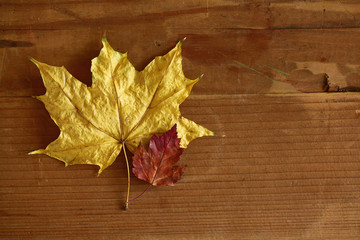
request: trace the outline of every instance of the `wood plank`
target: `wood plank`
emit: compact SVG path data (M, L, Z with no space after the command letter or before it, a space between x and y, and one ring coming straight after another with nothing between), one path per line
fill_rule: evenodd
M360 90L360 3L356 0L303 1L283 0L251 1L226 0L104 1L81 0L49 1L2 0L0 7L0 239L284 239L358 239L360 234L360 190L359 94L345 92ZM183 115L217 132L217 137L202 138L192 142L179 163L188 165L182 180L175 187L153 187L141 198L131 203L129 211L123 211L127 180L125 163L122 155L98 177L96 166L76 165L66 168L63 163L43 155L29 156L28 152L45 146L59 135L59 130L48 115L42 103L29 96L45 93L38 69L28 60L29 56L53 65L63 65L76 77L87 84L91 85L90 60L98 55L104 33L115 50L126 52L137 70L142 70L155 56L164 54L181 39L188 37L183 46L183 68L186 76L193 78L205 74L181 109ZM131 197L138 196L148 185L132 176ZM341 93L319 93L325 91L345 91Z
M204 1L200 0L184 1L171 0L150 2L145 0L135 1L124 1L120 4L116 1L109 0L105 1L54 1L50 2L45 0L26 1L18 0L10 0L1 2L0 29L22 29L26 30L47 29L72 29L76 30L80 27L105 28L112 26L120 27L127 26L140 26L144 24L160 25L167 28L176 28L180 29L189 28L214 28L229 29L233 28L254 29L305 28L351 28L359 26L360 12L359 2L355 0L331 1L308 1L274 0L263 1L211 0Z
M360 165L358 158L360 151L359 135L360 131L358 110L360 95L353 93L326 94L216 95L193 95L181 106L183 115L217 132L218 137L198 138L185 151L180 163L189 165L183 178L175 187L155 187L138 200L132 203L128 212L122 210L126 187L126 173L124 160L122 156L97 178L95 166L77 165L65 168L61 162L42 155L28 156L27 152L45 146L58 135L58 131L40 102L29 97L0 97L0 171L1 196L0 236L7 239L30 238L82 239L85 233L89 239L147 239L151 238L168 239L170 235L182 239L236 239L355 239L359 236L360 202ZM145 183L132 177L132 196L136 196L147 187Z
M193 90L193 94L235 94L307 92L320 92L326 91L329 84L333 90L350 86L360 87L360 76L358 72L360 65L360 31L356 29L318 30L307 29L301 30L237 30L215 29L184 29L184 32L170 29L165 30L161 27L153 27L149 24L142 24L134 34L130 27L115 27L107 30L108 38L113 47L122 52L127 52L130 60L138 70L143 69L155 56L164 54L174 46L178 40L187 37L183 46L184 66L185 75L193 79L204 73L203 78ZM11 30L3 32L2 38L14 42L15 46L4 46L0 50L0 56L2 63L0 74L0 96L22 96L39 95L45 92L38 70L28 59L29 56L52 65L64 66L76 77L87 84L91 85L91 75L90 70L91 59L97 56L101 47L101 37L105 31L81 28L77 30L75 35L73 30L45 30L33 31ZM151 32L144 34L148 28L152 28Z

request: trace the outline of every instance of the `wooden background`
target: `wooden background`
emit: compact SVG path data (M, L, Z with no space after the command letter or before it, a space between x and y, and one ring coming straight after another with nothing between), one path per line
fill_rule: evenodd
M360 85L360 1L341 1L271 0L257 1L237 0L95 1L0 0L0 239L318 239L360 239L360 96L358 92ZM63 65L76 77L87 84L91 84L90 60L98 55L104 33L115 49L128 53L129 59L139 71L156 56L164 54L174 46L178 40L188 37L183 46L184 72L190 79L205 74L181 108L183 115L216 132L219 136L198 139L190 144L179 163L189 165L183 178L175 187L154 187L141 198L131 204L128 212L122 209L126 188L126 172L123 155L97 178L97 168L93 166L77 165L65 168L63 163L42 155L28 156L27 152L44 147L58 136L59 131L40 102L30 97L45 93L40 75L36 67L28 60L29 56L53 65ZM132 177L131 196L136 196L146 188L147 184Z

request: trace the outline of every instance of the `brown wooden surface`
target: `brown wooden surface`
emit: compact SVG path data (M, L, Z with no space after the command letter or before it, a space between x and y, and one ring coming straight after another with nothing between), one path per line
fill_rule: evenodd
M360 239L360 95L355 92L336 92L341 91L358 91L360 86L360 1L238 1L234 0L100 1L10 1L0 1L0 239L244 239ZM180 39L188 37L183 46L184 72L190 79L205 74L181 108L183 115L215 131L218 136L199 139L191 143L182 156L181 163L189 165L183 178L175 187L154 187L142 197L130 204L129 212L122 209L126 188L126 171L123 155L97 178L97 168L93 166L77 165L65 168L61 162L42 155L28 156L29 151L44 147L58 136L59 131L41 103L30 96L43 94L45 90L38 69L28 60L29 56L53 65L64 65L75 77L91 85L90 60L97 55L101 47L101 37L105 34L114 49L126 52L137 69L142 69L155 56L165 54ZM132 176L131 196L136 196L146 188L146 184Z

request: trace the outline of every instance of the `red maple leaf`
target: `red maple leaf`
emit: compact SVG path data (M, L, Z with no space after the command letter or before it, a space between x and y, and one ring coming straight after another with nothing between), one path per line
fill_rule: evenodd
M134 152L133 161L133 166L132 171L136 177L149 183L152 185L174 185L181 177L186 166L172 166L177 162L178 162L183 151L180 147L180 138L177 137L176 124L169 131L160 136L155 135L151 138L147 150L141 143Z

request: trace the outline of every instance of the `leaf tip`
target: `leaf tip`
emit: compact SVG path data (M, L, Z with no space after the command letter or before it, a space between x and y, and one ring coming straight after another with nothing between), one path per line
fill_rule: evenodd
M41 154L43 154L45 150L43 149L37 149L39 150L35 150L28 153L28 155Z
M114 51L114 50L109 43L106 36L103 36L102 39L103 49L107 50L108 51Z
M37 66L41 63L32 57L29 57L29 60Z
M104 170L104 166L99 164L99 166L98 164L99 168L97 176L99 177L103 170Z
M105 34L102 38L102 42L105 43L107 42L107 38Z
M185 37L179 41L177 45L179 47L181 47L183 42L186 40L186 37Z

